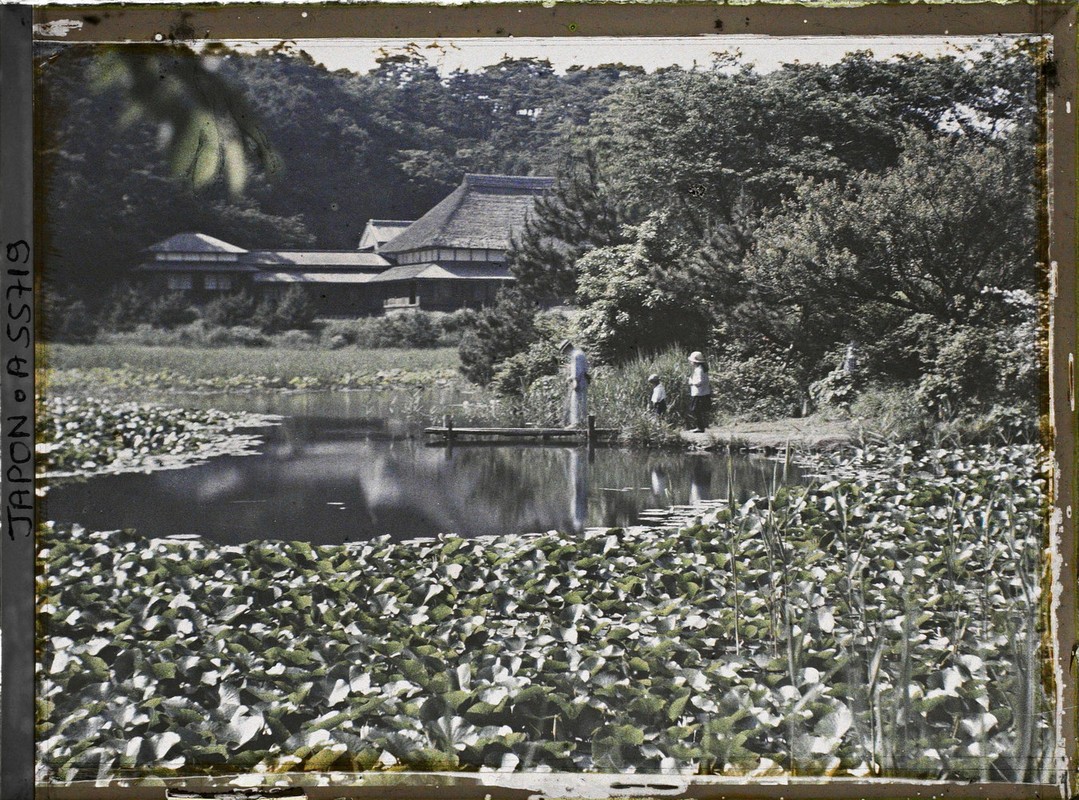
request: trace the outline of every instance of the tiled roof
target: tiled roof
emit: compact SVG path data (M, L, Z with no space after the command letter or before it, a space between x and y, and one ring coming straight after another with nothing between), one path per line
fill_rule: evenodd
M378 270L384 269L390 264L387 260L375 253L351 250L343 251L274 251L260 250L250 252L244 261L261 265L295 266L310 269L352 267L357 269Z
M146 249L155 252L191 252L244 253L248 251L218 239L201 233L186 232L175 235L153 245Z
M467 174L457 189L403 232L380 248L381 253L395 253L433 247L508 249L513 232L522 226L537 197L554 185L554 178L539 177Z
M359 243L358 250L367 251L373 250L377 252L382 246L413 224L414 220L388 220L372 219L367 222Z
M463 265L443 265L428 263L394 267L373 277L371 282L387 282L403 280L423 279L508 280L512 278L507 267L501 265L493 266Z
M318 283L341 284L360 284L369 282L378 276L374 274L352 271L313 271L290 270L286 271L261 271L253 277L253 281L260 284L269 283Z
M259 267L241 262L231 261L220 262L174 261L164 261L156 260L151 262L145 262L136 267L134 271L145 272L208 272L231 273L245 273L260 272Z

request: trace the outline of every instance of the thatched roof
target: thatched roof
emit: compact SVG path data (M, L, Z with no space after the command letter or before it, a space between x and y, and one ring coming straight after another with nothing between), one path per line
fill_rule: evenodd
M359 251L368 251L379 252L384 245L396 237L415 222L415 220L390 220L372 219L367 222L358 247Z
M244 249L202 233L184 232L170 237L147 248L149 251L165 253L175 252L196 253L247 253Z
M391 254L434 247L506 250L509 246L512 234L521 228L537 197L553 186L554 178L540 177L466 174L460 186L452 193L404 231L380 248L380 253Z

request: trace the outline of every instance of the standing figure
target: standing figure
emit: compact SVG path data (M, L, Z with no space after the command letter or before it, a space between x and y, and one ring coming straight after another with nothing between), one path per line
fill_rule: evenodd
M693 366L692 374L689 380L690 392L689 411L694 421L696 432L704 432L709 420L712 403L711 391L708 373L708 366L701 351L694 351L689 355L688 360Z
M590 377L588 361L584 352L567 339L560 344L559 351L564 356L568 355L567 368L567 382L570 388L569 399L568 426L575 427L585 424L588 416L587 403L587 390Z
M848 344L844 358L841 367L842 371L848 375L852 375L858 370L858 362L855 343L852 342Z
M657 416L661 416L667 411L667 398L665 388L658 374L650 374L647 381L652 385L652 390L649 402L649 410Z

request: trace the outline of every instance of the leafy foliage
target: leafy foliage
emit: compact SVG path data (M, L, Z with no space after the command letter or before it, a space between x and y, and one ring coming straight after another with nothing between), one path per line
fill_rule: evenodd
M253 437L241 437L228 441L236 429L266 422L259 416L207 410L167 409L157 405L131 402L117 403L89 397L50 396L38 410L40 437L36 447L38 473L50 476L77 474L83 476L104 472L129 471L148 468L150 464L179 466L227 451L234 453L247 452Z
M480 768L712 773L730 775L881 775L979 780L1052 780L1052 727L1040 674L1039 596L1045 488L1044 465L1036 446L924 450L896 446L819 459L820 483L734 504L719 500L697 525L680 531L592 530L581 536L495 537L482 543L452 536L400 545L386 538L331 548L277 540L219 547L204 541L148 541L133 532L90 532L78 527L45 530L38 619L44 643L39 744L43 776L58 781L144 771L202 773L245 767L261 771Z
M489 384L494 375L495 365L510 357L522 352L536 339L535 314L537 310L535 304L528 301L516 287L500 290L494 304L484 308L478 312L474 329L465 334L459 348L462 372L469 380L481 385Z

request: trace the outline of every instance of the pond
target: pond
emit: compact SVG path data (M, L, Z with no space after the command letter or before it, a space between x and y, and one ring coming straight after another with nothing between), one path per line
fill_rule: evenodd
M133 528L146 535L160 537L196 534L225 545L260 539L304 540L314 544L335 544L386 535L401 540L447 533L474 536L632 525L643 511L733 495L741 502L751 494L767 494L778 484L803 480L798 470L759 456L599 448L456 442L451 446L424 439L421 420L393 413L403 399L388 391L218 396L183 401L187 404L283 415L282 424L260 430L265 440L258 456L223 456L187 469L54 481L44 501L45 518L101 529Z

